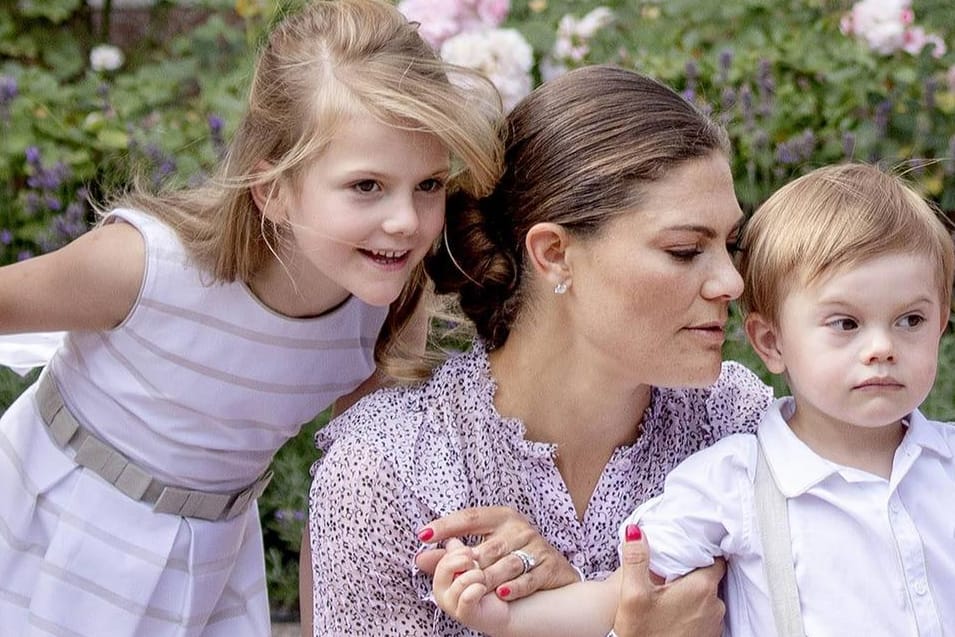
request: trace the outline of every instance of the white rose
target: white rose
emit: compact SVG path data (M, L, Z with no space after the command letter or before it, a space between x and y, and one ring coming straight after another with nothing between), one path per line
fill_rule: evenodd
M531 47L520 33L513 29L483 29L459 34L445 41L441 48L441 57L448 62L478 70L492 81L500 93L505 110L509 110L531 91L532 86L531 69L533 65L533 52Z
M114 46L110 45L98 45L90 51L90 66L95 71L113 71L121 67L124 62L124 56L121 50Z

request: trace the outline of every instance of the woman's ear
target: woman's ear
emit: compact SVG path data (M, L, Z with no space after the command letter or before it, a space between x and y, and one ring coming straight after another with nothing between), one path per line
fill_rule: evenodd
M571 286L572 275L566 259L566 251L569 244L569 235L565 228L556 223L538 223L531 227L525 238L525 245L530 263L536 273L553 287L561 286L564 291Z
M279 186L280 181L277 177L266 181L257 181L251 188L252 198L260 212L265 218L277 225L281 224L287 220L287 216L283 202L282 193ZM268 173L273 169L272 164L263 160L257 163L254 170L256 174Z
M744 329L753 348L771 373L778 374L784 373L786 369L783 355L780 349L780 340L777 327L770 321L758 313L750 313L745 317Z

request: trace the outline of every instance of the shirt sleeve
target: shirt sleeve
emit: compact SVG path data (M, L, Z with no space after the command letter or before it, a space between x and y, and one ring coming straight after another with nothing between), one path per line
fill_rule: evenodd
M411 582L414 555L419 546L415 533L417 522L413 517L420 506L402 486L387 456L373 443L346 436L335 443L316 466L310 493L310 523L314 586L314 627L316 635L376 635L387 636L431 634L436 612L434 605L419 598Z
M662 494L645 502L630 515L619 529L620 542L624 541L625 529L628 524L638 524L649 543L651 570L669 581L693 570L713 564L715 557L738 555L748 552L752 538L751 522L753 514L753 469L756 459L756 438L752 435L734 435L688 457L667 476Z

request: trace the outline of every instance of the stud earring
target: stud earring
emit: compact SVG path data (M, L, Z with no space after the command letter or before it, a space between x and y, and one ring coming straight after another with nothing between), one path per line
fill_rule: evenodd
M565 280L560 280L556 285L554 289L554 293L558 295L562 295L562 294L566 293L570 286L570 282Z

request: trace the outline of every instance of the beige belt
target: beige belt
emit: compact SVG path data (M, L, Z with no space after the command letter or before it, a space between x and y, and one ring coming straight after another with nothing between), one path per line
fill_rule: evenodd
M217 493L179 488L161 482L136 465L112 446L96 437L79 423L64 404L55 380L48 369L41 376L38 382L36 398L41 415L55 443L62 448L70 447L76 452L74 459L76 463L93 471L130 498L152 504L154 512L211 520L230 519L244 512L264 491L272 477L272 471L267 471L247 488L231 493Z

